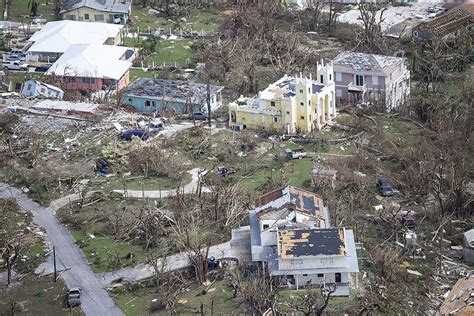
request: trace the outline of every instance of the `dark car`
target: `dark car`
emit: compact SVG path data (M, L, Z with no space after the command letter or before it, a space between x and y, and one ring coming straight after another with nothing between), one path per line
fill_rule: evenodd
M53 65L51 64L43 64L35 68L35 72L44 72L48 71L48 69Z
M130 130L122 132L121 137L126 140L131 140L133 136L134 136L138 137L143 140L146 141L149 137L148 133L145 132L147 131L141 130Z
M386 197L391 196L394 194L392 186L389 180L384 178L378 179L377 186L382 196Z
M196 120L206 120L208 117L208 113L204 112L195 112L192 114L192 118Z
M217 171L221 176L226 177L236 172L235 169L231 168L222 167L218 167L217 170Z
M219 260L215 259L215 257L211 256L212 257L208 258L207 262L208 264L208 268L211 269L215 269L219 268L221 264Z

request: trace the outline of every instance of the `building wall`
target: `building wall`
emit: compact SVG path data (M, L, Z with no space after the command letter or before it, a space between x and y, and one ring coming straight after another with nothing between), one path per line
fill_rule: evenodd
M124 25L128 19L128 14L105 12L95 10L87 7L83 7L77 9L66 12L64 12L61 16L63 20L69 20L90 22L113 23L113 17L115 14L123 16Z
M317 79L313 81L311 78L295 78L293 82L295 85L295 96L287 97L277 96L272 100L264 99L266 93L259 92L258 99L259 108L250 110L244 106L230 105L229 108L230 126L239 125L244 125L248 128L253 129L260 129L273 130L285 133L292 134L300 132L304 133L308 133L314 130L320 130L324 124L331 120L336 115L335 100L335 90L333 74L331 65L325 65L318 69ZM319 93L313 94L312 87L314 81L327 85Z
M329 268L347 268L347 260L346 256L341 255L337 256L320 256L299 258L287 259L278 259L278 270L282 271L286 271L306 269Z
M66 77L58 76L58 78L61 78L63 83L64 87L69 90L78 90L93 91L97 91L101 90L104 84L104 82L102 78L93 78L71 77ZM88 80L93 79L95 80L92 82L84 82L83 78L84 79Z
M410 74L405 65L394 67L390 75L385 75L381 73L373 72L349 72L346 67L341 67L335 64L334 69L336 81L336 100L338 105L349 102L352 103L358 102L350 95L349 88L350 84L356 85L355 75L362 75L364 78L365 91L363 94L363 101L366 102L370 101L373 102L384 99L387 110L398 107L408 100L410 93Z

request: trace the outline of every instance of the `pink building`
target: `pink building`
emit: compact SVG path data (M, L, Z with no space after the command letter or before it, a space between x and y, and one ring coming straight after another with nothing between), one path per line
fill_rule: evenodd
M356 104L366 102L383 102L388 111L399 106L408 100L410 93L410 72L407 68L405 58L363 53L351 52L341 52L333 61L333 65L336 93L336 101L338 105L347 104Z
M129 84L129 69L132 64L130 61L133 56L133 51L126 47L106 45L90 44L77 44L70 47L51 67L46 74L60 78L65 89L72 90L88 91L111 90L119 91Z

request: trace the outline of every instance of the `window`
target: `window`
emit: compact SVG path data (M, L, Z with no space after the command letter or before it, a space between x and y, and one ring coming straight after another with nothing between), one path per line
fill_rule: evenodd
M89 78L85 77L81 79L83 83L91 84L95 84L95 78Z
M311 88L308 88L308 92L310 95L311 92Z
M275 105L275 101L271 101L270 104L271 106L275 107L276 103Z
M329 81L333 80L332 79L332 74L329 74Z
M27 86L27 90L30 91L32 86L32 85L30 82Z
M74 15L67 15L66 18L67 20L71 20L75 21L76 20L76 16Z
M311 121L311 113L309 116L309 121Z
M324 80L323 75L320 75L320 82L323 83L324 83Z
M303 274L303 276L308 276L308 274Z
M304 116L299 117L302 119L300 120L304 120Z
M335 281L336 283L340 283L341 281L341 273L335 273Z
M358 75L354 76L356 77L356 85L359 86L363 86L364 84L364 79L363 75Z
M76 78L72 77L68 77L67 80L67 82L71 83L75 83L76 82Z
M251 115L251 121L254 122L256 121L256 115L257 114L253 113Z
M303 264L303 259L291 259L291 264Z
M96 15L94 16L95 20L96 21L104 21L104 15Z
M146 108L147 107L151 107L152 105L152 101L146 100L145 103Z
M299 103L301 104L299 105L304 106L304 103L302 102Z
M128 102L132 102L132 98L128 98Z
M340 89L336 89L336 96L338 97L342 97L342 90Z
M320 273L316 275L318 276L316 277L320 278L324 277L324 274Z
M267 224L263 224L263 230L265 230L269 228L269 225Z
M302 89L298 90L301 92L299 93L303 93L303 90Z
M372 75L372 83L373 85L377 85L379 84L378 81L378 76L376 75Z
M278 123L278 117L274 116L273 118L273 122L276 123Z
M89 20L89 14L84 14L84 19Z
M338 81L342 81L342 74L340 72L336 72L335 75L335 80Z
M311 105L311 100L308 100L308 105Z

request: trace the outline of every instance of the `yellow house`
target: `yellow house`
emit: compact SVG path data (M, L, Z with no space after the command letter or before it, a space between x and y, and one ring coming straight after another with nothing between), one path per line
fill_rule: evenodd
M332 64L325 64L321 62L317 67L316 81L311 77L299 77L285 76L251 98L241 97L229 105L230 127L238 126L239 128L262 129L289 134L302 133L308 133L316 129L319 130L336 116L335 97L335 88Z
M68 20L90 22L104 22L118 24L126 24L131 12L131 7L132 5L131 0L68 0L62 5L60 13L63 20Z

